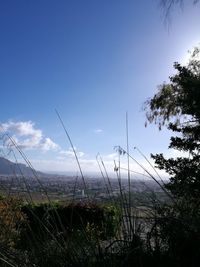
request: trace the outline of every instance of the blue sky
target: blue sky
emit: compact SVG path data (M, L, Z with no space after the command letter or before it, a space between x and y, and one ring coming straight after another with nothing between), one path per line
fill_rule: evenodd
M167 26L163 21L163 15L157 0L145 1L121 0L45 0L39 1L27 0L3 0L0 4L0 84L1 95L0 118L1 127L12 136L36 168L45 171L77 171L69 143L55 112L55 108L58 110L72 139L85 172L97 170L95 159L96 154L100 152L109 169L113 169L114 146L121 145L123 148L126 144L125 131L125 115L128 111L129 121L129 131L131 154L139 159L137 154L132 147L137 146L148 156L152 153L161 152L170 154L167 150L170 134L165 130L159 132L155 125L144 128L145 114L141 110L143 102L155 93L159 84L168 80L169 75L173 74L173 61L185 62L187 52L200 42L200 5L185 4L184 8L175 7L171 15L171 23ZM2 153L6 153L7 148L4 144Z

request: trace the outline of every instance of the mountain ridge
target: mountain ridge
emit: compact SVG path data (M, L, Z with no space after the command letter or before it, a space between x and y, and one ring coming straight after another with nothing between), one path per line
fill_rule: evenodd
M0 175L23 175L31 177L35 176L34 175L33 170L29 167L22 163L16 163L9 160L3 157L0 157ZM42 174L41 172L37 171L35 172L38 174Z

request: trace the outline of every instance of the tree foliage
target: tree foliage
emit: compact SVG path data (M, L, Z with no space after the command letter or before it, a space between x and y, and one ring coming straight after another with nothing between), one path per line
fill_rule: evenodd
M200 190L200 48L195 48L192 54L188 66L183 66L178 63L173 64L177 73L170 78L170 82L160 85L157 92L154 97L146 101L145 106L147 123L155 123L161 129L165 127L172 131L173 135L170 140L169 148L175 149L184 152L181 157L173 158L166 158L161 154L152 155L158 168L164 170L170 175L170 179L166 187L172 194L175 200L174 204L166 207L159 210L157 226L159 226L160 237L164 245L168 252L168 257L171 257L176 266L195 266L195 261L200 260Z
M152 156L160 169L163 169L170 174L170 182L167 186L175 196L188 198L199 198L200 188L200 108L200 49L196 47L187 66L183 66L178 63L174 63L174 67L177 72L174 76L170 77L170 84L165 83L160 86L158 91L152 99L146 101L145 106L147 122L157 124L160 130L164 126L178 135L172 136L170 142L169 147L186 153L188 156L176 158L165 159L163 155L159 154Z
M170 14L172 10L172 8L176 5L180 5L178 6L183 7L184 3L184 0L160 0L160 5L163 10L165 21L166 19L168 20L170 16ZM190 0L191 3L195 5L196 4L200 1L198 0Z

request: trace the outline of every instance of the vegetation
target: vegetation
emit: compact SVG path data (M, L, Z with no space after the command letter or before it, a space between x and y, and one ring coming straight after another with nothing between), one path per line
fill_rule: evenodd
M164 19L169 21L170 15L172 10L175 5L180 5L178 6L183 7L185 1L183 0L160 0L159 3L160 1L160 6L162 7L164 15ZM191 1L194 6L196 4L200 1L198 0L190 0L190 3Z
M182 66L177 63L173 64L177 72L173 77L170 77L170 83L161 85L157 94L151 99L146 102L147 119L150 123L154 122L158 125L160 129L165 126L174 133L170 141L169 148L182 152L182 155L176 158L166 158L161 154L152 155L158 168L166 171L170 176L170 180L166 187L170 192L173 197L173 205L162 207L162 209L158 209L159 218L156 222L157 226L157 236L159 230L159 237L161 244L159 249L163 249L166 254L172 259L175 266L195 266L195 262L200 260L200 190L200 101L200 52L199 48L195 48L188 66Z
M105 168L102 174L110 200L105 204L98 204L88 197L81 202L63 203L54 203L48 197L48 192L46 192L47 202L35 204L30 196L29 201L25 202L18 198L4 197L0 198L0 258L1 266L29 267L42 267L51 266L55 267L76 266L138 266L142 267L151 266L172 266L176 267L183 266L195 266L200 259L200 156L199 152L200 148L200 62L199 58L200 52L197 47L193 52L189 65L185 66L175 63L176 74L170 78L170 84L163 83L152 99L146 101L145 106L147 118L147 123L156 123L161 130L165 126L174 133L170 141L169 148L182 152L181 156L174 158L166 158L161 154L151 155L159 169L164 170L171 176L168 184L157 182L164 191L159 193L149 192L142 196L138 193L123 190L121 182L120 166L115 166L119 187L119 193L118 197L112 195L111 184ZM118 146L119 157L127 154L128 158L137 162L129 153ZM157 180L148 170L144 169L153 181ZM85 186L86 184L82 172L80 172Z

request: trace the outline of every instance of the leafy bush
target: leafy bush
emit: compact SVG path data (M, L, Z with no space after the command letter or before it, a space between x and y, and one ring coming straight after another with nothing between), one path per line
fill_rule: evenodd
M15 246L16 242L20 238L20 234L24 225L26 221L26 217L21 211L21 202L19 199L13 198L7 197L9 198L1 198L0 201L0 230L1 228L0 235L0 244L10 248Z
M38 241L42 242L48 239L52 239L57 236L62 237L65 241L73 236L75 232L80 231L88 234L88 233L93 231L93 237L103 240L109 238L115 234L119 221L119 210L115 207L110 205L108 206L101 206L91 202L86 203L77 203L65 205L56 203L52 204L38 204L24 205L21 210L27 218L28 223L21 236L21 245L27 247L27 245L32 246L34 242L37 246Z

